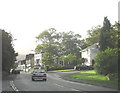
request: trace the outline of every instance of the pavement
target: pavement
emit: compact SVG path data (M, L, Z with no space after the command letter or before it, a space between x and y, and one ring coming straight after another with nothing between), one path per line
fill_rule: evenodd
M10 74L12 75L7 76L9 75L5 76L3 76L2 79L2 91L13 91L13 90L10 85L10 81L14 80L16 77L16 75L14 74Z
M100 86L108 88L117 89L118 91L118 85L108 84L95 82L82 80L78 80L70 78L68 77L71 75L75 74L75 73L79 73L80 71L79 72L77 71L74 73L66 74L59 74L60 76L60 78L70 81L81 83L89 84L93 85Z

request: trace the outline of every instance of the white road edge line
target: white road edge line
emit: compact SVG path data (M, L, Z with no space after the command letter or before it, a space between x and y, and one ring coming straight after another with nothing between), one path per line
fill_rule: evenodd
M14 91L19 91L14 84L13 81L9 81L10 85Z
M71 90L75 91L79 91L80 90L74 89Z

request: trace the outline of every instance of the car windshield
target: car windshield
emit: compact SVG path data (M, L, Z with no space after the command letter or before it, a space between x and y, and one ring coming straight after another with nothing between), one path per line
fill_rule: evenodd
M35 70L34 73L45 73L45 71L43 70Z

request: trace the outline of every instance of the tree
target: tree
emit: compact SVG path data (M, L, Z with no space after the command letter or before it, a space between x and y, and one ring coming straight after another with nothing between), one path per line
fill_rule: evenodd
M120 46L120 39L119 41L120 37L120 23L117 23L117 22L111 27L113 28L111 32L111 40L112 38L111 42L113 47L116 48L120 48L119 44Z
M105 50L108 48L113 48L113 46L111 42L111 36L110 32L112 29L111 24L107 17L104 17L103 26L100 33L100 41L99 42L100 50L104 51Z
M13 39L11 34L4 31L5 30L0 30L0 33L2 33L2 70L8 72L9 72L9 71L13 66L14 68L14 63L16 59L17 53L15 53L12 42Z
M51 61L51 65L55 60L53 59L60 59L60 57L65 55L72 54L75 56L76 56L77 62L79 61L80 57L80 52L79 52L81 48L81 39L80 41L81 36L79 34L75 34L71 31L66 33L64 32L60 32L62 33L58 32L58 34L54 28L49 28L51 29L46 30L41 33L36 37L38 41L41 41L41 45L40 43L36 48L37 53L38 52L43 51L45 55L44 56L44 60L47 65L50 64ZM48 59L49 57L49 61L48 63Z
M37 40L41 41L41 45L40 43L36 48L37 53L38 52L43 51L44 52L43 61L44 61L46 65L50 65L55 61L53 59L57 54L58 56L57 52L58 54L57 49L57 39L56 34L57 36L56 31L54 28L49 28L51 29L46 30L41 33L36 37L37 39Z
M61 44L62 48L61 46L63 52L62 55L66 55L71 54L75 55L77 60L76 59L76 64L79 62L80 58L80 52L82 44L81 39L81 35L77 34L73 34L75 33L71 31L66 33L65 32L61 33L61 37L62 41Z
M109 48L104 51L99 51L96 57L95 58L95 66L94 64L95 69L97 72L97 73L108 76L112 76L111 75L116 77L117 79L116 75L118 75L118 54L120 51L120 49L116 48L113 49Z
M74 55L70 53L70 54L67 55L68 65L74 66L75 65L74 62L75 61L77 60L75 55Z
M86 44L86 46L90 46L94 44L99 42L100 36L101 26L99 25L95 27L90 30L88 30L88 36L85 40L84 42L86 43L84 45Z
M76 65L74 64L74 60L75 62L77 60L75 55L74 55L70 53L71 54L65 55L63 55L59 58L63 61L63 65L67 67Z

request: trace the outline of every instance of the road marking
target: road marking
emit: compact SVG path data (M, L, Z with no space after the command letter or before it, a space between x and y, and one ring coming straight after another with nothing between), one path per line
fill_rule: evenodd
M80 90L74 89L71 90L75 91L79 91Z
M56 85L60 87L64 87L64 86L54 83Z
M54 83L56 85L60 87L64 87L64 86ZM78 91L80 90L75 89L71 89L74 91Z
M10 85L14 91L19 91L14 84L13 81L9 81L10 83Z

